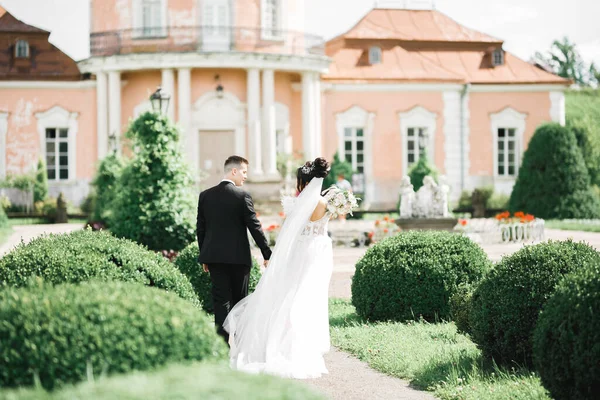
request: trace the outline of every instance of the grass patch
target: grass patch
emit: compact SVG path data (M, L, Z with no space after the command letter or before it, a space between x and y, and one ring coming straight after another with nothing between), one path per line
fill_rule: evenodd
M45 218L34 217L27 218L9 218L9 226L24 225L50 224ZM88 221L86 219L76 218L68 219L68 223L73 224L84 224Z
M189 364L174 364L167 367L148 372L138 372L110 377L95 376L94 381L67 387L58 391L49 392L39 389L0 390L0 399L13 400L71 400L75 399L100 400L124 399L131 400L163 399L184 400L209 399L281 400L325 400L322 395L300 383L265 375L254 375L230 370L226 364L218 363L193 363Z
M0 246L4 245L5 241L6 242L13 232L13 230L11 226L7 226L9 227L0 228Z
M551 229L568 230L575 231L596 232L600 232L600 220L584 220L580 221L574 220L549 220L545 222L545 228Z
M413 386L432 391L441 399L474 400L510 399L521 400L541 399L549 400L550 398L541 384L539 377L530 371L516 366L509 370L501 368L484 360L476 346L467 336L457 333L454 323L443 322L432 324L424 322L398 323L394 322L368 323L358 317L349 300L330 300L331 341L333 345L354 355L375 369L392 376L409 380Z

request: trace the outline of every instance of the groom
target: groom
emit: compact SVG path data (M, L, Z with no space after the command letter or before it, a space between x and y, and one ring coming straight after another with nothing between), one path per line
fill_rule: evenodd
M217 185L200 193L198 202L197 223L197 236L199 248L199 262L202 263L204 272L209 272L212 284L212 293L216 328L218 333L228 342L229 336L222 326L229 312L235 304L248 295L248 286L252 260L247 232L247 228L263 254L265 267L271 255L271 251L255 212L251 196L241 188L247 178L248 162L244 157L231 156L224 163L224 179Z

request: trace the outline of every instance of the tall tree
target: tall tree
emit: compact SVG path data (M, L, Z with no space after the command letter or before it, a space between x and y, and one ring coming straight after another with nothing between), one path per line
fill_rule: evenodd
M541 64L549 67L557 74L562 77L572 79L578 84L585 86L589 85L589 81L586 72L586 67L578 51L575 43L570 42L565 36L562 40L555 40L552 44L551 49L544 54L536 52L534 56L534 60Z

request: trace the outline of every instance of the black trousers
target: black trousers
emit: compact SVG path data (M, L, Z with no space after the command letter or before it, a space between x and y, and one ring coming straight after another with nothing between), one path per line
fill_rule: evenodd
M209 264L208 267L212 283L212 292L215 320L215 325L218 333L228 344L229 335L223 328L223 324L230 310L242 299L248 295L248 288L250 272L250 266L246 265L230 264Z

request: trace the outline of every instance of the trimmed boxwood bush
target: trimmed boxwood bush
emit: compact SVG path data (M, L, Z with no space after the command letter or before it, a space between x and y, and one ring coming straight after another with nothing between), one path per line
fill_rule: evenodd
M352 281L352 302L359 316L372 320L406 320L417 319L421 316L427 320L446 319L450 318L449 298L454 294L461 283L477 282L489 267L490 263L484 251L467 237L447 232L429 232L409 231L381 241L369 249L356 265L356 271Z
M108 221L111 231L115 236L130 239L145 245L152 250L171 250L180 251L194 241L195 200L193 193L193 183L191 171L181 151L178 128L165 116L152 112L146 112L132 122L125 136L132 141L132 146L136 149L131 160L126 164L115 185L115 197L110 203L111 212Z
M174 262L175 266L185 275L187 276L191 283L197 296L202 304L202 308L211 315L214 311L211 288L211 281L209 273L204 272L201 265L198 261L199 252L197 242L191 244L178 254ZM249 282L249 293L253 292L261 276L260 268L258 263L253 256L253 266L251 270Z
M544 307L539 317L534 333L534 360L543 384L555 399L584 400L597 399L600 392L600 321L598 314L600 307L600 262L595 261L583 266L564 278Z
M521 167L509 201L509 207L511 212L522 211L546 219L591 218L600 218L600 201L590 187L590 178L580 149L572 131L556 123L549 123L538 127L524 154Z
M558 242L552 241L531 246L526 246L512 255L503 258L482 281L473 294L470 318L473 341L479 345L486 357L494 358L496 362L507 364L513 361L530 366L532 362L532 336L539 313L546 301L553 293L557 284L565 275L588 261L600 261L600 254L587 244L570 241Z
M457 290L450 298L450 312L452 320L455 322L458 332L467 334L467 333L471 334L471 327L469 319L472 297L474 289L471 284L460 284Z
M181 297L197 304L198 300L188 279L163 257L154 253L131 241L116 238L105 232L95 232L88 229L67 234L42 236L26 244L21 244L0 260L0 283L9 286L24 286L32 276L38 276L49 283L75 283L95 279L134 282L174 292Z
M78 285L69 284L54 286L43 283L33 284L24 288L6 288L0 292L0 335L2 342L0 349L0 386L11 387L32 385L38 378L44 388L52 389L65 383L83 381L90 372L98 375L102 372L114 373L144 370L171 362L190 360L220 360L226 358L227 348L222 339L217 336L210 318L204 313L174 294L132 283L114 282L89 282Z
M135 372L127 375L111 377L94 383L83 383L51 393L39 390L18 391L13 390L0 392L0 398L16 400L71 400L75 399L104 400L125 399L129 400L168 399L186 400L211 399L278 400L324 400L324 397L310 389L306 385L263 374L257 375L234 371L219 363L203 362L186 365L171 365L166 368L150 372Z

